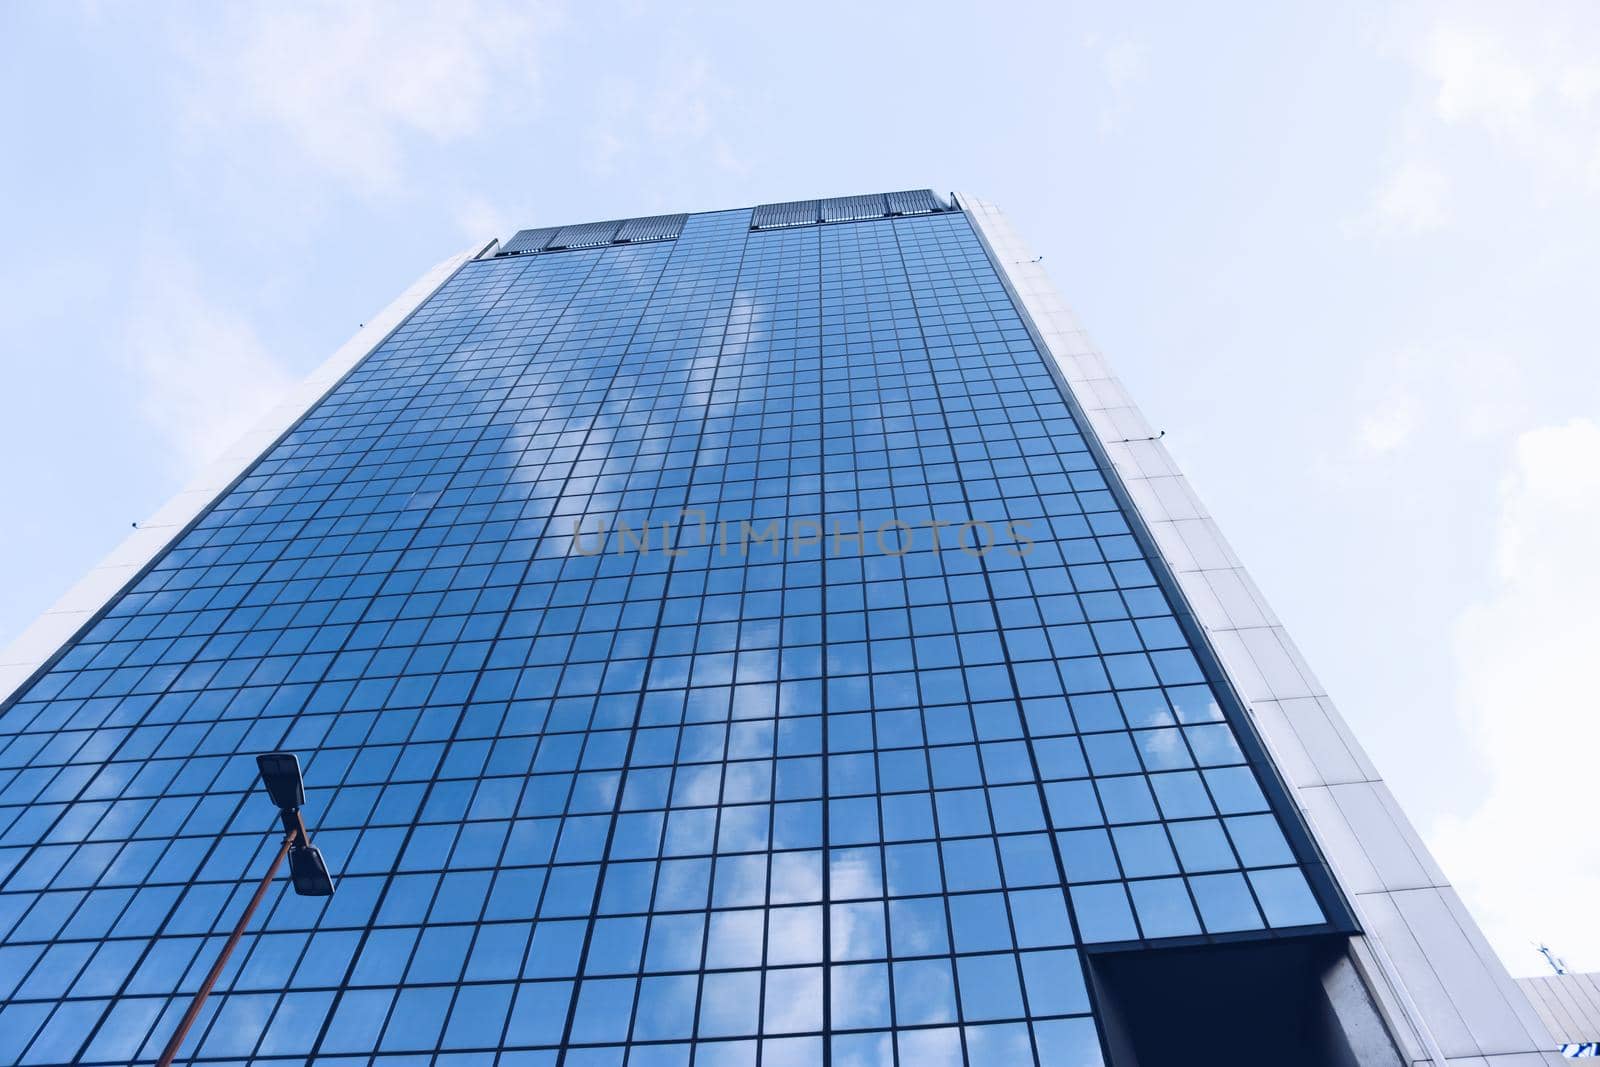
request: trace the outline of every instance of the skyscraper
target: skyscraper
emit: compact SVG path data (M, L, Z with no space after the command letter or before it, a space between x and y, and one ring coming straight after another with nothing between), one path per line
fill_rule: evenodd
M304 763L308 817L339 881L331 900L273 894L184 1046L179 1062L384 1067L785 1067L792 1064L1454 1064L1499 1067L1554 1061L1552 1038L1492 953L1163 449L997 211L980 200L914 191L535 229L445 262L376 319L277 413L38 623L3 664L15 686L0 719L0 1063L153 1062L275 847L253 755L286 748Z

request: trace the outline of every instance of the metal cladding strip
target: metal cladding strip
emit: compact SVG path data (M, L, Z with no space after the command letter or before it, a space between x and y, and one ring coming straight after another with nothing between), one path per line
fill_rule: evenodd
M1548 1028L1501 963L1177 466L1058 294L1046 274L997 207L965 193L958 200L1056 364L1104 451L1191 607L1341 888L1358 915L1363 932L1351 937L1351 956L1409 1062L1466 1067L1511 1067L1562 1062Z
M136 524L136 530L0 653L0 708L4 707L130 584L140 578L147 567L223 494L227 492L250 467L464 265L488 249L487 245L457 254L433 267L361 328L240 439L149 518Z
M1518 984L1526 992L1558 1041L1565 1044L1580 1045L1600 1042L1600 974L1567 972L1519 979Z

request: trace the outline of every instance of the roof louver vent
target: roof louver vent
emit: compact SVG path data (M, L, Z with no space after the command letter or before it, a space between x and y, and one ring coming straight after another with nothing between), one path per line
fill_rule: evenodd
M498 255L505 256L541 251L558 231L560 227L544 227L544 228L520 230L499 250Z
M752 229L772 229L816 224L819 220L819 202L815 200L800 201L762 205L755 208L752 218Z
M821 205L822 222L856 221L884 217L886 213L884 195L861 195L822 200Z
M687 214L677 214L631 219L623 222L613 241L632 243L657 240L674 239L680 235L687 218Z
M928 189L757 205L751 213L751 230L762 231L834 223L843 223L957 210L953 204ZM493 254L496 258L537 253L678 239L690 216L682 213L563 226L520 230Z
M762 231L818 224L864 221L899 216L929 214L956 210L953 204L930 190L925 189L832 198L815 201L800 201L759 205L752 213L751 230Z
M893 215L907 215L931 213L949 209L949 205L945 203L929 189L892 192L885 194L889 213Z
M562 227L547 246L551 250L592 247L611 243L622 223L618 220L591 223Z

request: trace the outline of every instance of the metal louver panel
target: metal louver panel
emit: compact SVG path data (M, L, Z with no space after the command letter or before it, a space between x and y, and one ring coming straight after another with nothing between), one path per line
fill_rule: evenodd
M617 242L637 242L670 239L675 239L680 235L687 218L687 214L676 214L650 217L636 218L625 221L612 239Z
M952 206L928 189L758 205L751 214L751 230L765 230L876 219L891 216L924 214L953 210ZM689 217L682 213L554 227L520 230L494 254L501 257L599 246L678 239Z
M545 247L558 231L560 227L546 227L518 231L500 250L498 255L503 256L539 251Z
M842 197L822 200L820 204L822 222L837 222L881 218L886 214L884 196L880 194Z
M885 194L889 213L896 215L905 215L931 213L946 210L944 206L930 189L892 192Z
M800 201L761 205L755 208L752 219L752 229L769 229L816 224L819 220L819 203L815 200Z
M547 247L553 250L596 246L610 244L621 225L620 220L607 221L562 227Z

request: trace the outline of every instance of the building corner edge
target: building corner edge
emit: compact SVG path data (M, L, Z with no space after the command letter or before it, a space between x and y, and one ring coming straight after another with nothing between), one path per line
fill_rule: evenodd
M432 267L365 324L221 455L204 467L177 494L135 526L133 531L0 652L0 711L5 708L55 662L64 649L88 627L176 541L269 450L463 266L498 245L493 241L453 255Z
M1350 938L1350 961L1408 1062L1502 1067L1562 1062L1544 1022L1497 957L1169 453L1003 213L993 204L960 190L954 194L1014 300L1056 368L1084 420L1178 587L1333 877L1363 927Z

